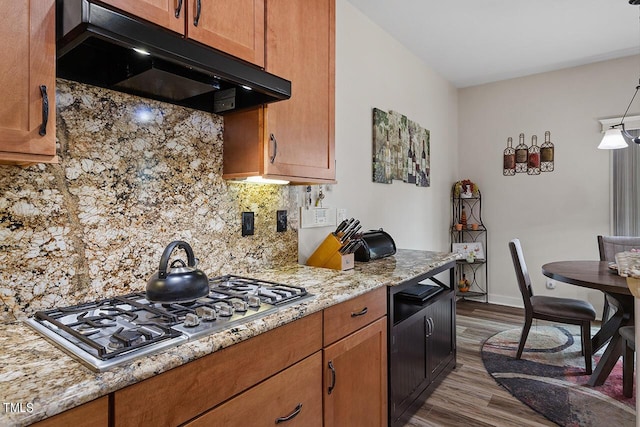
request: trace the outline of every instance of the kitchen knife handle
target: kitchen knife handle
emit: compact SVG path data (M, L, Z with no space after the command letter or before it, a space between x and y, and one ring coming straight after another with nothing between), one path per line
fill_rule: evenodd
M175 18L179 18L181 13L182 5L183 1L182 0L178 0L178 2L177 6L175 10Z
M302 407L302 403L299 403L291 414L287 415L288 416L280 417L276 418L275 422L276 424L288 421L296 417L301 411Z
M277 149L278 147L277 140L272 132L270 135L270 142L272 142L274 147L273 154L270 158L270 162L272 165L275 161L277 154Z
M46 129L48 121L49 111L49 104L46 85L40 85L40 91L43 99L42 102L42 123L39 130L39 136L46 136Z
M335 387L336 381L336 372L332 361L331 359L328 363L328 366L331 371L332 375L332 378L330 386L328 388L328 394L330 395Z
M358 317L364 315L368 312L368 307L365 306L361 311L356 313L354 312L351 313L351 317Z
M194 20L194 26L197 27L198 25L201 13L201 0L197 0L196 3L196 14Z

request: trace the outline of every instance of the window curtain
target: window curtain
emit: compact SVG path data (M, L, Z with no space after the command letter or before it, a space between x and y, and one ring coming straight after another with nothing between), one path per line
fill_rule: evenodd
M630 147L621 149L613 150L613 195L613 229L614 235L621 236L640 236L640 144L636 144L628 140ZM629 133L635 137L640 135L640 129L630 130Z

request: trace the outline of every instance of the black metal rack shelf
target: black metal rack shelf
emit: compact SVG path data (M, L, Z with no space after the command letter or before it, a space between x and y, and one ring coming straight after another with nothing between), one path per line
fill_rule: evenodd
M487 237L488 231L482 219L482 196L479 190L471 197L461 197L455 194L455 185L453 186L451 199L452 207L452 219L450 231L451 237L451 249L454 250L454 243L481 243L484 254L482 258L477 258L470 262L465 259L456 260L455 273L456 285L464 277L469 281L470 287L468 291L463 292L456 290L456 298L471 298L475 300L482 300L488 303L488 267L487 262L488 258ZM455 224L460 224L463 208L466 216L466 227L458 230ZM470 228L470 224L476 224L476 229Z

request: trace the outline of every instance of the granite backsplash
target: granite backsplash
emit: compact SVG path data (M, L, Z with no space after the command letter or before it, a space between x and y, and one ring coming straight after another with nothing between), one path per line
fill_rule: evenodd
M211 276L228 273L249 274L253 269L296 262L298 217L294 187L233 183L222 179L223 117L68 81L57 80L57 132L59 164L39 164L27 167L0 166L0 322L5 323L27 316L38 310L83 302L144 289L148 278L157 269L163 249L173 240L186 240L200 260L199 267ZM241 237L241 211L255 211L255 236ZM283 233L276 233L276 212L279 208L288 210L288 230Z

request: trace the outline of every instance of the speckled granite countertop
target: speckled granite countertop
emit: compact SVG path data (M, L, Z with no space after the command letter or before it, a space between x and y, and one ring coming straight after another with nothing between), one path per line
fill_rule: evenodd
M356 263L356 269L344 272L296 265L253 273L253 277L302 286L316 297L233 329L224 331L166 350L159 354L140 358L130 364L113 368L106 372L98 373L92 371L47 341L22 322L0 326L0 393L2 405L0 409L0 426L14 426L26 425L56 414L211 353L382 286L392 286L442 266L455 259L454 254L411 250L399 250L395 256L367 263ZM10 412L6 404L22 404L23 412Z

